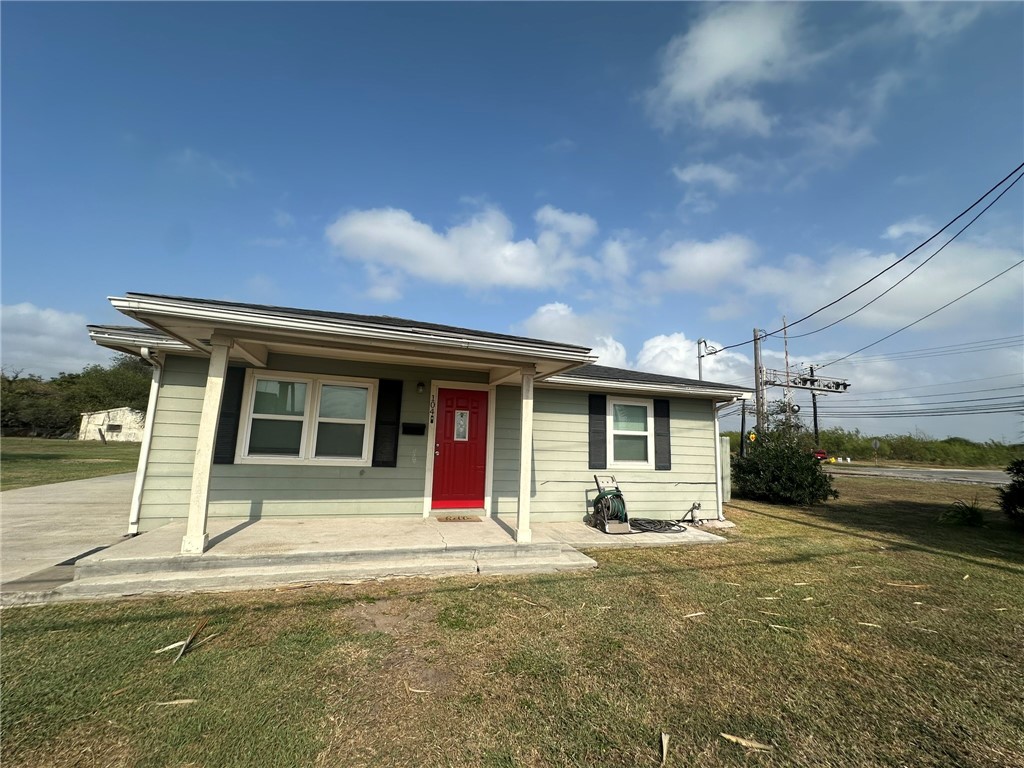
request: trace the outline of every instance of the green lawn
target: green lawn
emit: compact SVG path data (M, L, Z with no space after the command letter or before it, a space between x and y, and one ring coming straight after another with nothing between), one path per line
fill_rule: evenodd
M34 438L4 437L0 443L0 490L6 490L136 471L140 449L139 443L109 443L104 446L101 442Z
M977 488L989 525L981 530L937 526L937 513L975 488L851 477L837 479L842 498L814 511L738 502L729 515L738 525L725 545L593 553L601 568L587 573L511 578L421 580L3 610L3 766L658 766L661 732L669 734L669 766L1024 766L1024 537L1008 528L994 508L994 492ZM151 652L184 637L202 616L217 636L177 662ZM727 740L722 732L772 747L759 752Z

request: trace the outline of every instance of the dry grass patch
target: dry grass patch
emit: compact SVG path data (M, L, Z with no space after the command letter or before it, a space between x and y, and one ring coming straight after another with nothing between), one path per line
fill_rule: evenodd
M593 552L601 568L586 573L512 578L413 580L295 590L4 611L4 765L24 765L509 766L659 765L661 732L669 733L668 766L1024 766L1024 704L1020 650L1024 634L1024 540L1005 525L988 496L979 497L989 526L969 530L934 524L935 514L963 492L963 487L842 477L839 501L811 511L736 502L730 516L740 525L723 546ZM174 665L151 651L183 637L202 615L220 636ZM195 697L197 704L153 709L151 702ZM770 747L754 749L721 734Z

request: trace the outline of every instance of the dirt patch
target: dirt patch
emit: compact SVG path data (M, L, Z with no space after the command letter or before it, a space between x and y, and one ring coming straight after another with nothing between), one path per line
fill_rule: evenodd
M366 603L356 603L346 608L344 612L347 618L352 621L356 631L361 633L374 632L382 632L397 638L408 635L422 636L424 628L433 626L437 616L437 609L432 605L424 601L413 601L403 598Z

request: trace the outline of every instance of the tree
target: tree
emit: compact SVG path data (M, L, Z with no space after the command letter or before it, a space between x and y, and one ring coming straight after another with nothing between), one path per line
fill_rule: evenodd
M1006 472L1011 476L1011 482L1007 485L998 489L1001 507L1013 523L1024 529L1024 457L1013 460L1006 468Z
M0 373L0 423L5 434L32 434L46 436L55 436L77 431L80 421L81 413L125 406L144 411L147 406L152 371L148 363L130 355L119 355L108 366L98 365L88 366L79 373L62 373L46 382L37 375L24 375L19 371Z
M804 505L808 506L838 497L838 492L832 487L832 479L813 455L814 447L813 438L799 420L784 412L783 407L775 407L769 415L768 423L757 431L755 441L749 446L746 458L733 458L733 479L737 496L776 503Z

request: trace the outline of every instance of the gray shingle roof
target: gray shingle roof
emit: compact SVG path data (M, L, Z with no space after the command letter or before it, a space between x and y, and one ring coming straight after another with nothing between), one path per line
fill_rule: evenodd
M739 393L752 391L744 387L690 379L627 369L623 369L591 364L561 374L562 376L590 380L632 382L640 384L659 384L698 387L708 387L725 390L734 390Z
M126 297L138 297L188 302L209 307L225 307L243 310L253 313L279 317L283 316L317 318L332 320L355 324L381 325L412 330L471 336L522 343L531 342L560 347L585 354L590 351L588 347L518 336L418 321L383 315L367 315L255 304L157 294L130 292Z

